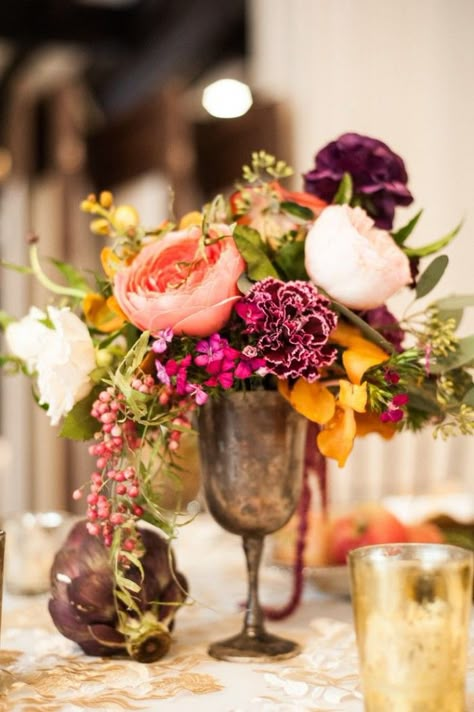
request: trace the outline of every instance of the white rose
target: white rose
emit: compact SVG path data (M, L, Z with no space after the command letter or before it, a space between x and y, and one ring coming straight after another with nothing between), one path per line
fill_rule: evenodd
M36 307L31 307L29 313L19 321L10 323L5 330L6 341L11 352L16 356L24 361L29 371L34 372L37 367L38 356L44 348L43 337L48 330L40 321L48 319L46 314Z
M96 365L94 347L88 330L84 323L67 308L58 309L54 307L48 307L48 315L35 308L31 309L28 315L18 322L10 324L6 330L7 343L13 354L25 361L29 370L36 371L40 403L49 406L47 411L52 425L56 425L62 417L70 411L75 404L89 393L93 385L89 375ZM40 322L47 318L52 323L52 328Z
M389 233L373 227L374 221L360 208L351 208L347 205L335 206L325 208L308 233L305 246L305 264L307 272L313 282L336 300L353 309L367 309L374 308L382 304L402 287L410 283L411 279L409 260L396 244Z

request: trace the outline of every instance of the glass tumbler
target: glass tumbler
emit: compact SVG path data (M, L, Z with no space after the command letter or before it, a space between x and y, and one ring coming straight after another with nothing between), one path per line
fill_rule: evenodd
M472 595L474 555L470 551L454 546L439 544L394 544L363 547L350 552L349 557L353 606L363 692L366 712L464 712L467 647Z

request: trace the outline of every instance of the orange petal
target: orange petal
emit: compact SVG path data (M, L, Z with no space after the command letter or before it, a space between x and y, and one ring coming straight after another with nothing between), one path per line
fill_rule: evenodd
M350 347L362 337L360 330L355 327L350 325L343 321L339 321L336 328L331 332L330 341L345 347Z
M344 407L348 407L360 413L364 413L367 405L367 388L366 384L356 385L346 380L340 380L339 383L340 387L338 399L338 404Z
M290 402L295 409L309 420L320 424L324 424L331 420L335 412L335 398L328 388L321 384L316 382L311 384L302 378L296 381L290 395Z
M319 383L309 383L301 377L296 382L292 389L289 388L288 381L279 380L278 385L280 393L288 400L295 410L311 421L321 424L327 423L333 416L335 412L335 399L331 392L323 385Z
M387 422L387 423L382 422L377 414L369 412L368 413L358 414L355 415L356 420L357 436L363 437L364 436L371 433L378 433L385 439L391 439L397 431L396 427L391 423Z
M122 310L115 297L116 296L111 296L106 299L106 304L110 311L114 312L117 316L121 317L123 321L128 321L126 314Z
M348 349L343 353L342 358L344 367L351 382L356 384L360 384L365 371L372 366L382 363L388 359L388 355L381 349L375 345L361 338L354 347Z
M104 246L101 251L100 256L102 267L105 273L109 278L113 278L116 272L122 263L120 259L114 252L110 246Z
M110 333L119 329L124 324L124 318L109 308L107 301L102 295L95 293L88 293L83 300L83 309L86 321L100 331L106 333Z
M320 452L325 456L335 459L338 463L339 467L343 467L353 447L353 442L356 435L356 424L353 410L349 408L337 408L335 415L332 419L317 436L317 442Z

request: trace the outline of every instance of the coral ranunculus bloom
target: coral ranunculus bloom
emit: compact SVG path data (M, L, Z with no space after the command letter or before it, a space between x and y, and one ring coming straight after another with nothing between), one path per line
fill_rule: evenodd
M171 328L175 334L204 337L216 332L227 323L234 303L240 298L236 282L245 268L245 264L226 225L214 225L212 232L213 241L206 245L200 228L194 226L182 231L171 232L162 239L143 248L131 265L117 272L114 281L114 294L121 308L131 323L141 330L157 335L160 330Z

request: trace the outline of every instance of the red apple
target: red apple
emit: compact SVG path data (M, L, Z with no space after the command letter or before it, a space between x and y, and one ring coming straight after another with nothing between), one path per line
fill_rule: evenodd
M408 541L407 529L394 514L379 505L370 503L360 505L348 514L334 519L330 527L328 550L328 559L331 564L341 565L346 563L348 552L355 548L368 545L391 543L400 543Z
M414 543L443 543L445 540L442 531L436 524L428 522L424 522L417 524L408 526L407 529L408 541Z

